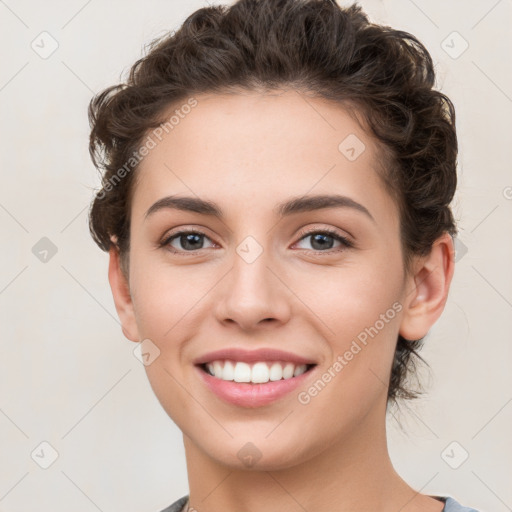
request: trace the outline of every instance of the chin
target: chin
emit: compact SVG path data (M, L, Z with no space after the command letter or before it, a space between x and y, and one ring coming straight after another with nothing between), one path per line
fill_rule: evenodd
M273 440L265 439L265 435L257 436L232 439L222 445L218 443L213 446L204 446L200 449L216 462L232 470L263 471L276 471L290 468L298 465L313 457L313 452L308 457L302 446L304 439L293 440L288 435L286 444L283 439L276 436Z

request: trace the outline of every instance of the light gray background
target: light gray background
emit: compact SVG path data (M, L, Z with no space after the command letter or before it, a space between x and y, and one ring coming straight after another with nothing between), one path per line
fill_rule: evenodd
M1 370L0 375L0 511L8 512L36 510L87 512L96 511L157 511L188 492L181 433L161 408L149 387L143 367L132 353L136 345L122 336L107 279L107 256L94 245L87 228L87 207L100 180L89 159L87 105L93 94L114 83L142 53L144 44L179 25L192 11L207 4L204 0L84 1L0 1L2 59L0 68L1 150L0 224L2 232L0 279ZM512 192L510 122L512 111L512 90L510 60L512 6L510 0L462 1L361 1L373 21L412 32L426 45L435 60L439 86L455 102L460 145L459 168L460 185L455 204L462 249L445 314L433 329L423 352L433 371L425 376L428 392L425 398L394 414L402 420L403 433L390 414L389 429L390 450L397 469L410 484L425 493L453 496L463 503L488 512L512 511L512 444L510 435L512 419L511 335L512 321ZM56 246L57 253L42 262L33 248L45 236ZM46 31L59 43L56 51L45 60L31 48L32 41L48 51L51 41L40 33ZM59 454L48 470L38 465L51 460L51 450L40 442L47 441ZM470 46L458 57L464 41L452 33L456 30ZM466 450L470 457L457 469L451 468L461 463Z

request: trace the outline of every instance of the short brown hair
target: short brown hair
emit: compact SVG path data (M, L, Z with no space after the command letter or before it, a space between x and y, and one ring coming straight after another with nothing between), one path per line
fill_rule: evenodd
M456 235L456 228L450 206L456 187L457 142L454 107L448 97L434 89L435 75L431 57L425 47L410 33L371 23L358 4L343 9L333 0L240 0L230 6L213 6L199 9L189 16L178 30L150 43L148 53L134 64L125 82L107 88L92 99L89 106L90 133L90 153L96 167L102 170L102 187L91 203L89 223L92 236L101 249L109 251L114 235L125 273L128 265L131 200L135 186L136 161L131 172L126 171L126 166L150 129L158 126L171 105L200 93L220 93L232 90L271 90L286 87L336 102L359 113L382 149L386 170L382 177L399 210L404 266L408 270L413 255L428 255L434 241L445 232ZM406 340L399 335L388 390L388 401L400 398L414 398L420 394L404 384L408 369L414 369L412 355L422 360L418 353L423 340Z

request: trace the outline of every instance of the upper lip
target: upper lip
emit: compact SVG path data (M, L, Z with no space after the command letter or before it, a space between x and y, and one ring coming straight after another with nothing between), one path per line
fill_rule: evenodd
M282 361L291 362L297 364L317 364L313 360L288 352L271 348L262 348L254 350L247 350L239 348L227 348L210 352L199 357L194 360L194 364L198 365L208 363L217 360L223 360L227 359L235 361L246 362L271 361Z

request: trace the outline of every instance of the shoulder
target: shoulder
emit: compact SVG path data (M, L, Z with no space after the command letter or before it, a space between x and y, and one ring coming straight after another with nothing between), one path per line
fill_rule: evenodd
M443 510L443 512L478 512L476 509L463 506L454 499L450 497L447 497L445 502L445 506Z
M182 508L184 507L188 500L189 495L186 495L173 503L168 507L161 511L162 512L181 512Z

